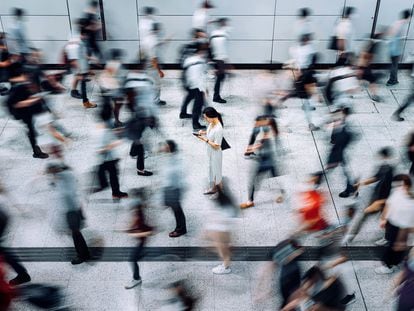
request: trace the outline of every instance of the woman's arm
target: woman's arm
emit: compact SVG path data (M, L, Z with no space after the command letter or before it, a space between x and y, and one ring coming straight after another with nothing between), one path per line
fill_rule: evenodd
M15 106L14 104L14 108L23 108L28 107L32 105L41 99L41 97L31 97L31 98L21 101L19 101Z

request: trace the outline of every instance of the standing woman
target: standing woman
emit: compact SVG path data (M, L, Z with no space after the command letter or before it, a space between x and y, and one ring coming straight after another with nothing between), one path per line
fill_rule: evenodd
M205 119L209 123L207 131L199 131L197 137L207 143L207 148L209 175L209 189L203 194L207 195L214 194L220 190L218 189L222 189L222 152L221 145L223 138L223 123L222 119L221 114L216 111L213 107L208 107L203 110L203 115Z

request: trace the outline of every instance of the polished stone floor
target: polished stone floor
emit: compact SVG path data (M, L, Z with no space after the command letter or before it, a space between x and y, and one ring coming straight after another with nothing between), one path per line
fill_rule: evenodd
M198 310L276 310L279 297L260 303L253 300L260 262L233 262L233 274L221 276L213 275L211 270L218 262L142 262L143 287L127 291L122 287L131 277L130 266L124 262L102 262L72 267L69 263L31 262L26 265L34 281L62 285L67 295L66 301L77 310L157 310L166 294L163 288L168 282L187 277L200 299ZM147 150L146 168L155 172L153 177L136 176L135 160L130 158L128 141L120 147L121 160L119 164L121 188L126 191L131 187L149 186L154 194L149 216L150 222L157 226L157 234L150 238L147 246L201 246L208 245L203 238L203 229L213 202L201 194L206 187L207 173L205 146L193 137L191 122L177 119L183 95L178 71L167 71L163 83L162 97L168 105L159 109L161 133L146 133ZM256 195L256 207L241 212L234 223L232 244L236 246L272 246L293 232L297 223L293 211L292 197L298 184L310 173L321 170L326 160L330 132L328 128L313 133L308 130L299 99L292 99L285 104L289 107L280 111L279 121L283 148L279 154L279 162L284 173L276 182L283 184L287 192L286 200L282 204L275 203L276 180L266 179ZM58 198L43 173L47 160L33 159L23 125L0 111L0 178L12 194L14 202L26 211L21 215L10 206L13 220L6 242L10 247L71 247L71 239L57 230ZM134 245L134 240L116 230L128 225L130 214L127 201L112 202L110 190L88 196L86 192L96 160L92 139L95 119L95 110L85 110L79 101L65 94L50 97L50 104L61 117L61 123L72 132L73 140L67 147L65 155L67 163L74 169L80 184L87 221L85 235L89 240L98 237L103 240L104 246L118 247ZM359 133L360 139L349 148L350 166L355 177L367 178L375 170L376 160L375 153L382 146L394 147L399 172L408 172L403 146L405 137L411 130L414 120L414 109L408 109L404 115L406 122L393 122L389 116L401 103L412 87L410 73L402 71L399 76L400 84L389 88L381 85L378 91L384 102L376 103L371 100L367 89L363 86L353 99L355 113L349 118L354 131ZM232 147L223 155L223 173L235 199L240 203L247 199L247 187L254 161L244 159L243 155L262 95L272 89L280 89L288 86L283 72L268 72L256 70L237 71L225 82L222 94L229 102L223 105L212 103L223 115L225 126L224 135ZM182 201L187 220L188 234L177 239L169 239L168 234L174 227L172 212L161 205L158 195L164 157L156 152L158 145L165 138L176 140L186 167L182 174L188 188ZM391 310L393 301L388 294L394 276L375 275L374 268L380 264L376 261L352 261L352 271L347 277L358 299L348 310ZM344 180L340 171L333 171L323 185L327 195L326 214L331 223L342 222L344 207L354 199L340 199L337 194L344 189ZM376 218L369 220L353 245L370 246L382 235ZM315 123L322 124L330 110L321 102L314 113ZM363 205L370 196L370 188L363 188L357 203ZM96 85L92 82L89 87L91 101L99 101ZM14 310L32 310L34 308L18 302ZM314 245L314 239L310 237L302 241L304 245ZM123 112L122 116L125 120L129 113ZM211 92L213 80L209 80Z

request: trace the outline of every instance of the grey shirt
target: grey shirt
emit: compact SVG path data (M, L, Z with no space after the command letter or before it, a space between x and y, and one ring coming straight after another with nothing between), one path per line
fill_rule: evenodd
M66 169L62 171L55 174L55 182L57 191L60 198L62 207L65 213L67 212L80 210L81 205L80 198L77 187L77 182L74 174L71 169Z

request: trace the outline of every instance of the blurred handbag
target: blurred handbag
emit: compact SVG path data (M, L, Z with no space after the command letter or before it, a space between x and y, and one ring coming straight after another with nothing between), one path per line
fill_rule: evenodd
M223 151L231 148L231 147L225 139L224 136L221 143L221 150L223 150Z

